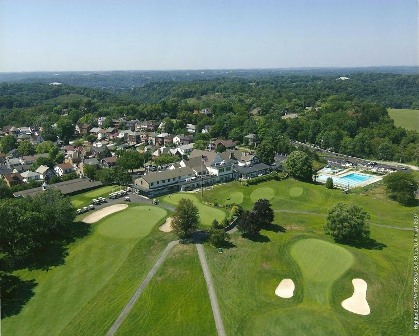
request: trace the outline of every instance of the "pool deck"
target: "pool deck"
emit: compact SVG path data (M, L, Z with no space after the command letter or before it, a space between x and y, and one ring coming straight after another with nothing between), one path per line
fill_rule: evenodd
M343 189L348 189L348 184L349 183L338 183L340 182L335 180L338 179L343 178L351 174L356 174L370 177L367 180L358 182L351 185L349 185L350 188L354 188L363 187L382 180L383 177L359 172L357 170L351 169L346 169L336 173L330 173L319 171L317 172L320 173L319 177L322 176L326 177L325 178L320 180L318 179L319 182L324 183L329 176L333 179L334 185L335 187Z

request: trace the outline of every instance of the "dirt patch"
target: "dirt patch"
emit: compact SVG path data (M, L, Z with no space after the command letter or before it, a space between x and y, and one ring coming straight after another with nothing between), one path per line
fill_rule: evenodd
M171 232L173 230L171 225L172 219L172 217L168 217L165 222L165 223L160 226L159 229L160 231L165 232Z
M94 223L113 213L126 209L129 206L126 204L115 204L102 209L96 211L92 213L83 219L83 222L90 224Z

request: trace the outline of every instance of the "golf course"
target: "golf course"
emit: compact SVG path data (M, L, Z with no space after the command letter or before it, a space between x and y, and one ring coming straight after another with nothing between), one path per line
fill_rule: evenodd
M405 207L387 198L380 185L364 189L354 190L347 194L318 185L287 179L246 186L236 182L217 186L202 193L180 193L163 196L159 206L130 204L92 224L92 233L70 245L65 263L47 270L21 270L16 273L26 279L36 280L35 293L18 314L8 317L1 322L4 335L105 335L149 272L169 242L177 239L174 233L162 232L157 229L171 213L161 205L175 206L181 198L188 198L198 207L202 227L209 227L214 219L221 221L229 214L229 207L236 203L249 210L259 198L269 199L275 214L274 223L256 239L243 238L238 232L231 233L231 245L221 252L205 242L204 249L226 334L233 335L413 335L412 319L413 234L411 230L416 207ZM115 335L217 335L206 283L195 246L191 244L179 244L173 248L133 306ZM323 231L328 209L338 202L354 203L363 207L370 215L371 242L363 246L351 246L337 243ZM353 279L363 279L367 285L366 298L371 311L368 315L359 315L343 308L341 303L354 293ZM275 290L282 279L291 279L296 286L291 298L282 298L275 295ZM89 202L89 194L74 196Z

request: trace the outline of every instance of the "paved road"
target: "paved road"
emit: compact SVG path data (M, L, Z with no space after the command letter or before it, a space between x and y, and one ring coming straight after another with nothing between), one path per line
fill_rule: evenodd
M134 305L146 287L158 270L170 252L173 247L178 244L179 241L171 241L167 246L160 257L154 265L144 280L138 288L130 300L112 326L108 332L106 336L111 336L115 334L121 325L132 309Z
M219 308L217 299L211 278L211 274L209 270L204 251L202 244L196 244L196 246L203 271L207 286L208 292L210 299L213 313L217 331L219 336L226 336L225 330L223 324Z

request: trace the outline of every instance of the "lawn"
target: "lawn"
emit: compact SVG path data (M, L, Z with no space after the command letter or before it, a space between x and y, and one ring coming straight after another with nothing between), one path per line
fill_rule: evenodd
M412 334L412 249L412 232L375 226L371 226L371 236L378 243L373 247L359 248L335 243L323 231L327 209L336 202L347 201L359 204L372 214L373 222L400 227L411 227L414 208L407 208L381 197L376 198L372 192L362 195L346 194L323 187L299 182L290 179L279 182L273 181L254 186L246 187L237 184L237 190L244 193L243 203L248 209L253 205L252 194L258 188L273 188L275 196L271 201L275 210L275 221L287 229L285 233L274 227L271 231L262 230L260 238L255 241L242 238L238 233L232 235L233 248L225 249L223 254L219 254L216 249L208 247L206 251L227 334L232 335L405 335ZM348 312L341 307L341 302L352 295L353 287L351 282L352 278L363 278L368 284L367 299L371 309L371 315L361 316ZM296 288L292 299L282 299L276 296L274 290L283 278L293 278ZM205 193L208 201L219 200L232 187L221 186Z
M188 335L216 335L215 324L205 282L196 249L194 245L178 245L172 251L163 265L139 299L131 312L119 329L116 335L163 335L167 336Z
M116 318L120 310L126 303L138 284L148 271L150 266L157 258L167 243L159 243L159 239L145 245L157 247L143 251L143 245L139 254L142 259L131 259L132 254L138 254L136 247L149 232L154 227L161 223L167 214L165 210L155 207L131 207L126 210L113 214L94 225L93 232L87 237L75 243L70 249L64 265L58 266L46 271L33 271L23 270L16 273L26 279L35 279L38 284L35 289L35 295L18 315L7 318L3 321L2 328L5 335L59 335L67 326L69 335L97 334L98 323L106 328L112 318ZM92 303L107 297L102 291L106 292L116 284L123 284L127 273L129 285L122 287L119 292L122 296L114 301L104 301L113 308L111 314L106 314L106 307L95 304L95 313L91 315L85 315ZM110 223L117 226L124 222L123 230L131 232L123 236L110 228ZM127 225L128 220L145 227L139 231L134 224ZM135 271L133 275L125 265L130 259L130 267ZM79 324L83 324L83 328L78 328ZM94 323L93 327L88 323ZM90 328L90 332L84 332Z
M119 187L111 186L105 186L100 188L84 193L73 196L71 196L71 202L74 207L78 208L83 207L92 203L93 198L103 197L107 198L109 194L110 193L117 188L119 189Z
M225 218L226 214L223 210L212 207L202 204L196 196L192 194L188 193L178 193L166 196L161 200L172 205L177 205L181 198L185 198L190 200L197 206L199 211L201 224L206 227L210 227L215 218L220 222Z
M394 121L396 126L399 126L409 130L412 130L419 131L419 110L407 109L388 109L388 112L390 116Z

